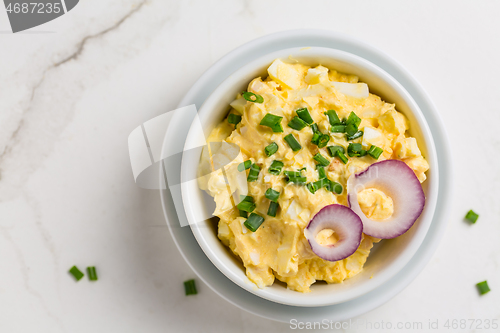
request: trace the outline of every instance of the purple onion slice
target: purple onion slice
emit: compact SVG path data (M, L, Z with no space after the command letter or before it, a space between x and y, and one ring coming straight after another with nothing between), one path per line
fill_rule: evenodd
M411 168L407 166L404 162L397 160L386 160L373 164L363 171L350 177L347 182L348 200L351 209L361 218L363 225L363 232L370 236L383 239L389 239L397 237L409 230L421 214L425 204L425 196L421 184ZM377 221L369 218L364 214L358 202L358 193L362 190L368 188L375 188L380 190L392 198L394 206L394 211L390 218Z
M304 230L304 234L310 245L313 252L319 257L328 261L337 261L348 257L356 251L361 241L363 226L361 219L349 208L345 206L336 204L332 204L324 207L315 215ZM328 245L321 245L317 239L318 234L325 229L330 229L334 231L335 235L338 239L334 244Z

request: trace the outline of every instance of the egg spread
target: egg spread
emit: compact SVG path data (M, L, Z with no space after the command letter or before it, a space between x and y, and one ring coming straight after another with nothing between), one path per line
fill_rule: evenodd
M218 225L218 237L242 262L248 278L260 288L272 285L276 279L286 283L289 289L308 293L312 284L319 280L329 283L339 283L357 274L362 270L372 247L379 239L363 234L359 247L353 254L342 260L332 262L320 258L313 252L304 234L304 230L315 214L328 204L347 205L346 181L350 176L365 169L373 163L389 159L401 160L412 169L420 182L424 182L429 165L422 155L415 138L408 136L409 123L406 117L395 109L395 105L384 102L379 96L369 93L367 84L359 82L357 76L344 74L322 66L312 67L297 63L290 64L277 59L269 66L267 78L257 77L249 83L247 92L238 95L232 103L228 117L213 129L207 141L220 144L203 152L199 168L199 186L214 197L216 207L214 215L220 218ZM367 188L359 192L357 198L363 212L367 217L382 222L393 214L394 206L391 198L378 189ZM338 240L333 229L319 232L317 239L320 244L331 247Z

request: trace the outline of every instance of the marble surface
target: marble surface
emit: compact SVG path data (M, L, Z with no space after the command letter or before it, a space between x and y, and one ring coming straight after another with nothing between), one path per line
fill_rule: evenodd
M242 43L269 33L295 28L321 28L342 32L378 46L410 70L430 94L446 122L451 141L457 191L446 236L430 263L408 288L386 304L358 318L372 322L408 323L438 321L442 331L454 331L443 326L447 319L482 320L485 333L484 319L500 321L500 256L498 240L500 233L500 156L500 141L495 124L500 123L498 79L500 75L499 2L416 1L325 1L262 1L84 0L67 15L23 33L11 34L5 10L0 10L0 332L253 332L261 330L290 331L290 325L263 319L235 308L198 281L199 295L185 298L182 282L195 276L176 250L165 225L158 192L140 189L134 184L127 150L127 136L138 124L175 107L184 93L213 62ZM86 278L77 283L66 272L73 264L82 267L96 265L100 281L91 284ZM470 207L481 213L477 225L469 225L462 218ZM473 285L487 278L492 291L481 298ZM472 331L469 320L463 332ZM367 332L389 331L375 328Z

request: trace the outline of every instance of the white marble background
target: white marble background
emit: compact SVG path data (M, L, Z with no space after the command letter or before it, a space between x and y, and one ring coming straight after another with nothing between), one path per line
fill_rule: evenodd
M127 151L127 134L140 123L175 107L184 93L213 62L242 43L269 33L295 28L322 28L342 32L369 42L400 61L427 89L445 119L452 144L457 191L445 238L430 263L409 287L385 305L360 317L372 321L410 322L453 319L500 319L500 144L498 125L500 121L500 51L499 1L262 1L84 0L67 15L23 33L11 34L5 10L0 9L0 332L224 332L289 331L288 325L256 317L235 308L198 281L199 295L185 298L182 282L195 276L178 253L165 226L158 193L137 188L133 181ZM76 283L66 272L73 265L98 267L99 281L91 284L86 278ZM481 298L473 285L487 278L493 291ZM481 213L478 223L472 226L462 220L470 207Z

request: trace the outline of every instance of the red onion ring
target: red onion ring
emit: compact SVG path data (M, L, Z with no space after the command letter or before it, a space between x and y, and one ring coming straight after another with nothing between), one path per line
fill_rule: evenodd
M313 252L319 257L328 261L337 261L348 257L354 253L358 248L361 240L363 227L361 219L349 208L345 206L336 204L332 204L324 207L315 215L304 230L304 234L310 245ZM318 243L316 237L320 231L326 229L332 229L338 235L339 239L335 244L324 246Z
M363 171L350 177L347 182L348 200L351 209L361 218L363 225L363 233L373 237L384 239L389 239L397 237L409 230L421 214L425 204L425 195L418 179L411 168L407 166L404 162L397 160L386 160L373 164ZM360 191L367 188L375 188L379 189L392 198L394 205L394 212L390 218L380 221L373 220L367 217L362 211L359 205L357 195Z

